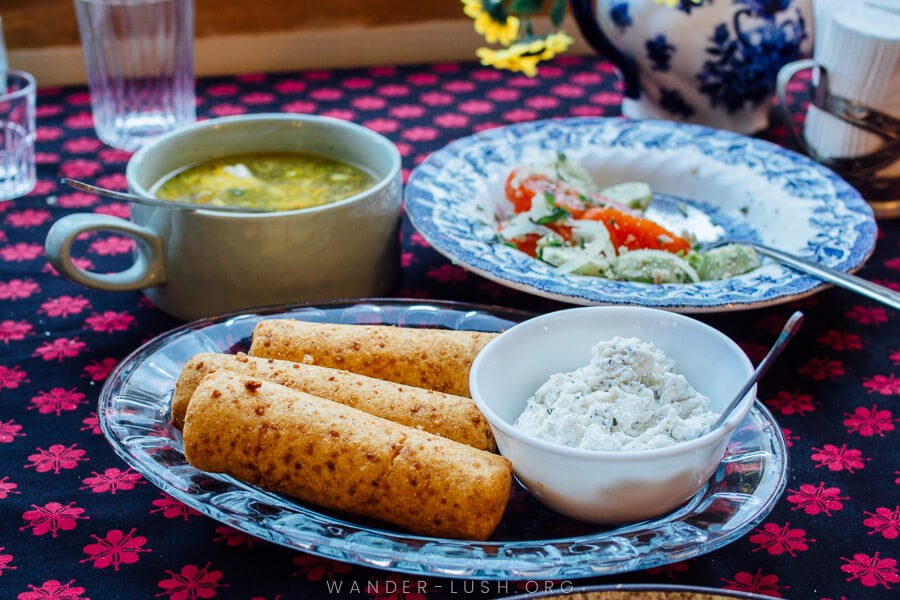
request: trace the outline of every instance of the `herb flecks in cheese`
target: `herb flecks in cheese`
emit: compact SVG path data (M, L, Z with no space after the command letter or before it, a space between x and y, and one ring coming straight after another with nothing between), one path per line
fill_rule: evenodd
M617 337L594 345L590 363L571 372L553 374L530 398L515 425L523 430L544 440L576 448L611 451L630 451L662 448L699 437L710 430L718 415L710 411L708 398L697 392L682 375L674 372L675 362L653 344L634 338Z

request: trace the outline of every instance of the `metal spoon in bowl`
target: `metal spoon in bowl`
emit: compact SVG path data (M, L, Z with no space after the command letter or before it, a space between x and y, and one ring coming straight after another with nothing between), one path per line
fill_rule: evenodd
M217 212L250 213L267 212L261 209L249 207L193 203L174 200L165 200L141 196L135 194L106 189L82 181L69 178L62 178L61 182L77 189L118 200L138 203L151 206L168 208L174 210L200 210Z
M900 310L900 293L852 274L840 271L817 262L804 258L770 247L753 242L720 240L706 247L720 246L729 243L735 243L749 246L753 248L760 254L771 258L792 268L851 291L882 303L892 308Z
M796 310L788 320L774 343L748 380L730 402L722 411L718 419L710 430L714 430L722 425L748 392L767 371L773 362L780 354L797 331L804 317L802 312Z

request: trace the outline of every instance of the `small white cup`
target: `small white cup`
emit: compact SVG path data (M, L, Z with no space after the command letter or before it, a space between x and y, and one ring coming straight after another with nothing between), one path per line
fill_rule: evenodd
M112 291L141 289L154 305L177 318L188 320L240 309L297 302L383 295L393 285L399 272L399 218L401 207L401 157L396 147L386 137L352 122L316 116L292 114L256 114L206 120L158 138L135 153L127 164L126 175L131 192L150 198L152 186L177 169L226 155L256 152L309 152L365 168L375 176L375 186L350 198L310 208L277 212L248 213L187 210L131 204L131 221L94 213L67 214L52 225L44 244L49 261L58 271L82 285ZM135 263L123 272L107 274L83 270L72 262L72 244L81 234L109 230L135 239Z
M35 185L36 179L34 146L35 142L35 126L36 82L31 75L22 71L11 70L6 74L5 89L0 89L0 148L0 200L9 200L29 193Z
M194 0L74 0L91 97L93 119L98 137L106 144L124 150L135 150L148 140L189 123L195 121L194 70Z
M722 426L702 436L667 447L645 450L605 451L574 448L540 439L514 425L530 397L552 374L570 372L589 363L593 345L620 335L650 342L675 361L676 369L702 394L709 398L712 412L721 412L754 371L749 358L733 340L697 319L659 309L628 306L590 306L545 313L505 330L478 353L470 370L471 397L492 428L500 453L510 459L518 479L538 500L562 514L584 521L609 524L641 521L671 512L694 495L716 471L736 428L748 414L756 397L756 387L747 393Z

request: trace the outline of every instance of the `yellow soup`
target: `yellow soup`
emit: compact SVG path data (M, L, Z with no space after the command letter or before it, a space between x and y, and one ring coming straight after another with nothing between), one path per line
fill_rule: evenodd
M238 206L273 211L292 210L317 206L341 200L366 190L374 184L374 178L368 173L358 168L342 162L310 154L270 152L232 155L214 159L172 174L159 183L155 192L157 198L222 206Z

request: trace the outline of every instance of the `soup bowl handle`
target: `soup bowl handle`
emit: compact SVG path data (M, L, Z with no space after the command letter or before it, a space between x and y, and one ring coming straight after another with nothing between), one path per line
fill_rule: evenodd
M112 216L90 213L77 213L62 217L52 225L45 239L45 251L51 265L58 271L76 282L89 287L110 291L125 291L136 290L161 284L165 281L165 274L161 239L151 231L130 221ZM123 234L135 240L134 263L128 268L120 272L104 274L82 269L73 263L71 255L72 245L79 235L97 231L107 231Z

